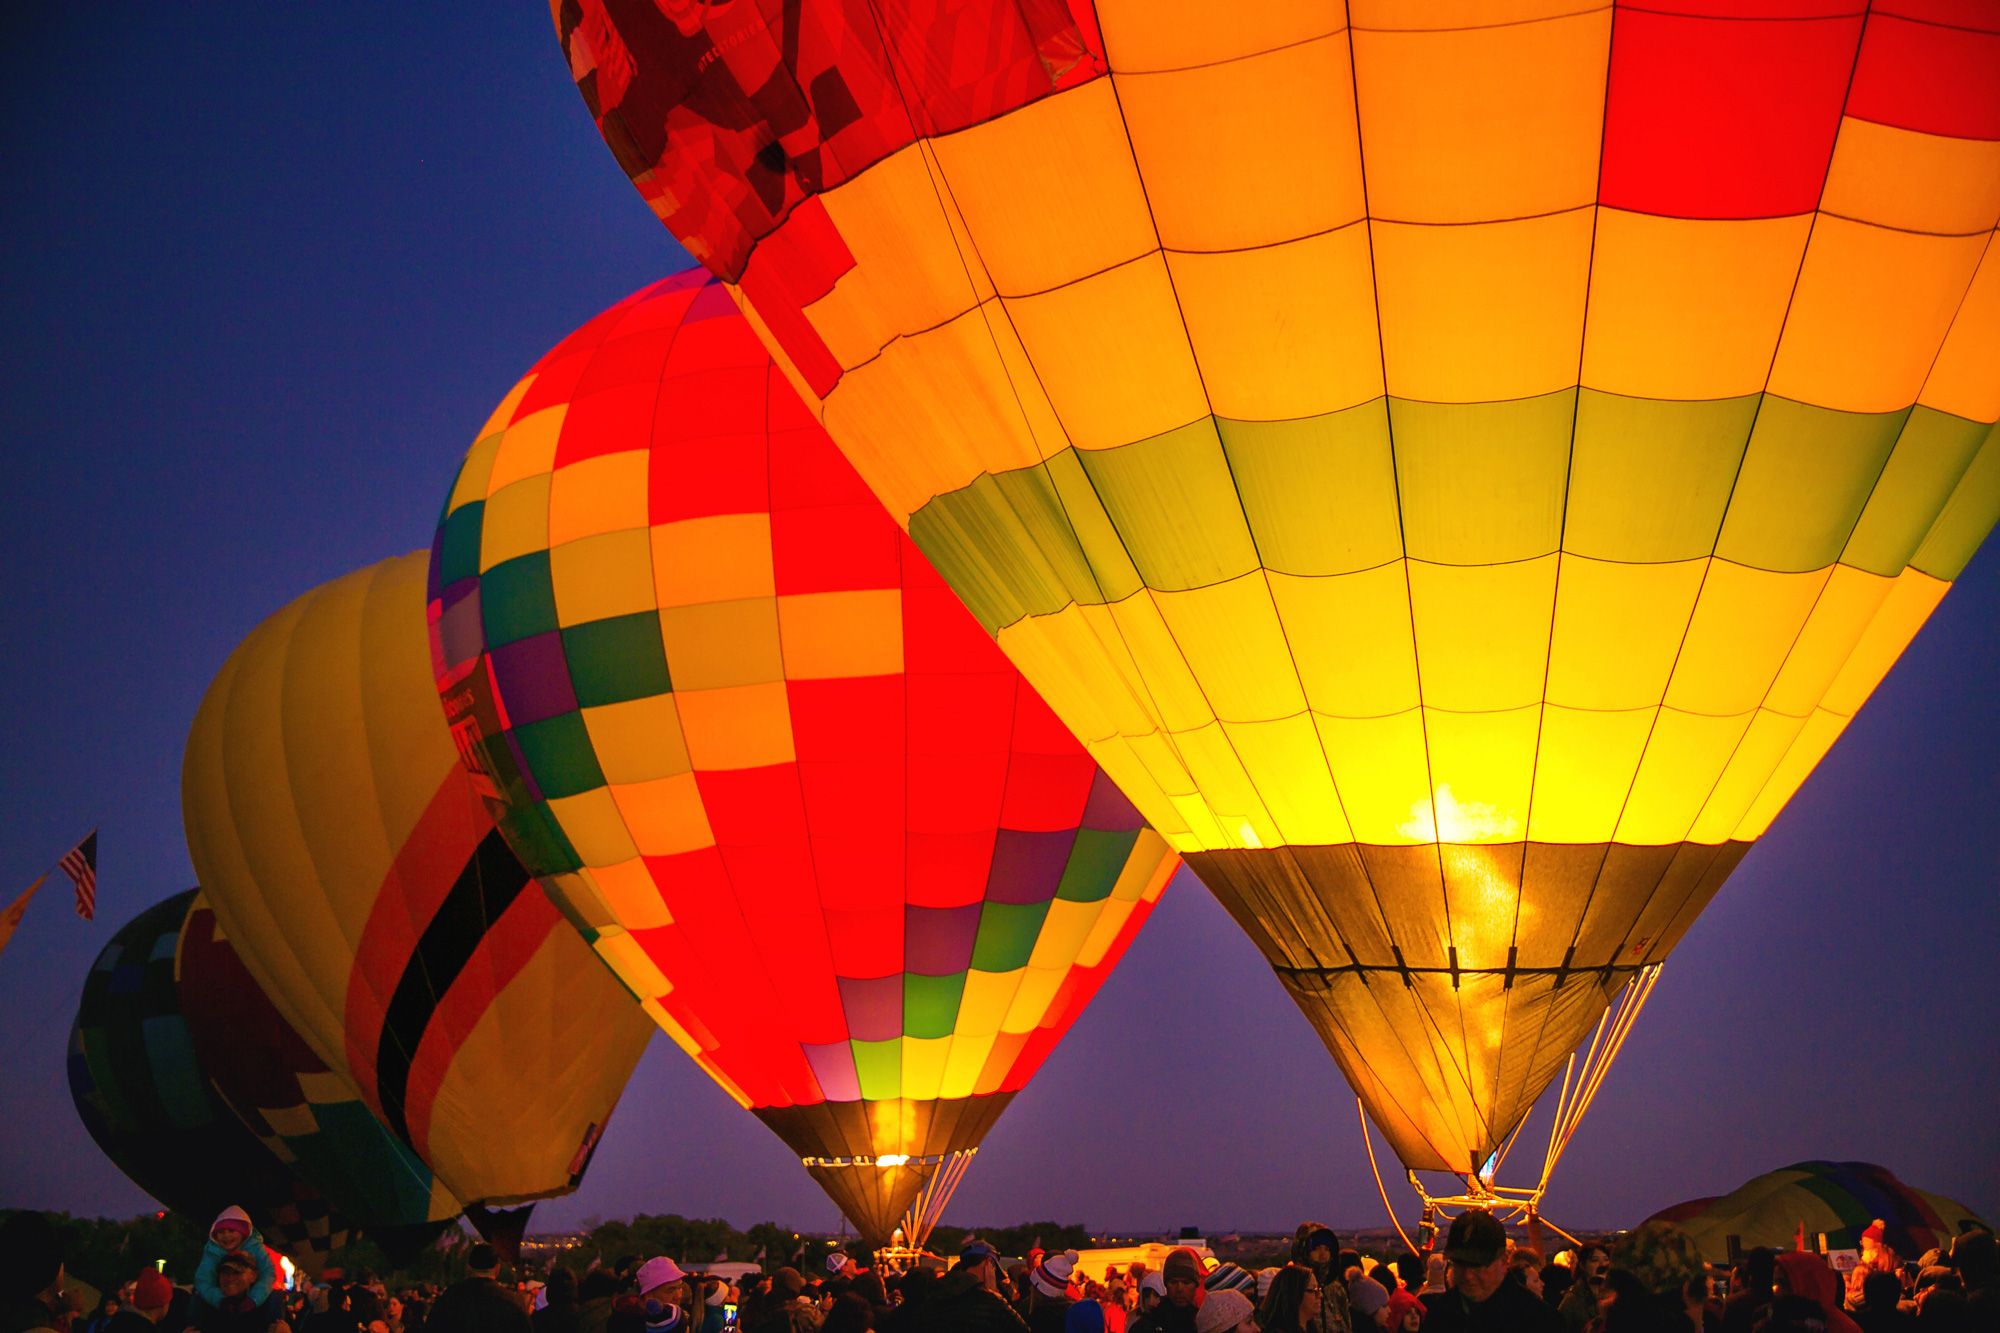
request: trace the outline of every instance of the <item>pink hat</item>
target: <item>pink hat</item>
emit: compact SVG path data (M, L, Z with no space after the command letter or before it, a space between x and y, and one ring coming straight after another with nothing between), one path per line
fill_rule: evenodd
M671 1258L657 1257L647 1261L640 1266L637 1276L638 1290L641 1296L656 1289L684 1280L685 1275Z

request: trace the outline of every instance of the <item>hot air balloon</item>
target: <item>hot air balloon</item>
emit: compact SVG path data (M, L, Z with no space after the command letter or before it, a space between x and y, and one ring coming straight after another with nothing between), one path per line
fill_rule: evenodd
M197 1062L213 1089L270 1152L356 1224L397 1263L405 1263L440 1235L457 1214L456 1201L435 1188L429 1168L370 1111L347 1081L330 1071L265 996L236 953L204 897L197 892L187 911L176 951L178 1000Z
M1906 1259L1939 1247L1949 1250L1956 1236L1972 1229L1991 1229L1977 1214L1951 1199L1909 1186L1885 1168L1871 1163L1808 1161L1757 1176L1725 1196L1690 1201L1654 1215L1681 1225L1713 1263L1729 1262L1729 1239L1735 1238L1743 1250L1759 1246L1789 1250L1801 1225L1809 1241L1824 1233L1829 1250L1862 1250L1862 1233L1878 1220L1884 1225L1883 1242Z
M69 1042L67 1077L74 1102L87 1131L113 1163L145 1193L204 1226L232 1204L249 1211L268 1245L310 1272L320 1271L328 1250L346 1242L347 1222L247 1129L217 1095L196 1056L176 982L177 945L195 890L187 890L148 908L112 936L89 972Z
M1614 995L1667 954L1880 681L2000 515L2000 247L2000 21L1944 0L1853 5L1422 3L1204 5L988 0L938 10L820 0L658 10L634 0L559 0L561 47L608 145L667 226L730 288L848 459L1030 681L1257 942L1407 1167L1462 1175L1470 1187Z
M432 692L424 616L425 557L420 553L378 563L306 594L262 623L228 659L198 709L183 764L183 813L190 853L210 908L238 957L290 1026L339 1082L326 1101L354 1093L431 1171L435 1196L424 1215L449 1218L461 1205L502 1246L517 1241L526 1214L496 1212L574 1190L653 1027L630 995L589 956L497 834L457 757Z
M985 636L806 413L720 285L696 270L640 291L561 342L506 397L466 456L434 543L431 600L441 696L462 752L500 808L499 826L560 906L678 1044L793 1149L864 1237L879 1247L907 1213L919 1234L956 1177L995 1119L1067 1030L1141 926L1178 860Z

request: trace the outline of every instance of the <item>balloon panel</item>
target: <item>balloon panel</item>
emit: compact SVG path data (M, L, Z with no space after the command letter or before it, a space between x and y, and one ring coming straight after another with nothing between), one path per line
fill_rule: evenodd
M2000 32L1927 5L1863 18L1835 5L1760 23L1689 14L1489 4L1477 26L1407 7L1268 6L1189 14L1121 1L1078 23L1089 59L990 118L901 147L784 209L736 213L751 241L702 249L868 485L1093 755L1261 944L1408 1166L1464 1171L1499 1145L1632 968L1661 959L1844 729L2000 516L2000 259L1988 247L2000 202ZM677 202L753 180L700 151L714 105L657 76L655 37L614 5L557 23L570 59L622 42L631 76L591 103L633 174L691 246L712 230ZM768 115L730 133L781 142L790 123ZM830 3L800 10L799 30L849 21ZM775 6L758 9L781 51L788 31Z
M641 291L558 346L508 396L468 455L438 532L431 597L442 695L464 751L502 803L501 828L609 964L681 1046L806 1157L932 1155L969 1146L1060 1039L1139 928L1178 861L978 628L797 402L719 282L691 273Z
M265 621L230 657L199 709L184 764L183 804L191 855L214 913L241 961L313 1053L433 1174L427 1217L452 1217L468 1201L500 1206L572 1191L652 1029L629 995L596 964L508 851L458 760L431 686L423 617L424 556L420 553L372 566L307 594Z
M450 1207L451 1199L435 1189L429 1168L377 1118L346 1080L329 1070L275 1008L242 963L204 897L197 895L187 914L179 944L178 993L197 1058L220 1096L274 1155L368 1231L449 1219L434 1215L434 1207Z
M196 891L188 890L151 907L113 934L87 976L68 1047L68 1081L79 1116L98 1146L133 1183L164 1205L204 1225L232 1204L246 1207L268 1244L316 1271L328 1250L346 1242L348 1222L239 1121L217 1094L199 1061L176 983L177 944Z

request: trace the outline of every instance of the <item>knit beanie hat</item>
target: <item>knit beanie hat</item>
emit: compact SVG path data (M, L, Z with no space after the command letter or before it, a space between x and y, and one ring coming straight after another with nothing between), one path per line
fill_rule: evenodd
M1206 1279L1204 1284L1208 1290L1247 1290L1254 1282L1253 1275L1234 1263L1225 1261L1219 1265Z
M787 1266L779 1269L774 1276L774 1283L783 1289L788 1297L797 1297L804 1289L804 1280L797 1270Z
M1163 1281L1185 1280L1199 1284L1202 1280L1200 1263L1192 1250L1185 1247L1178 1247L1169 1252L1163 1264Z
M1249 1300L1239 1292L1229 1290L1211 1293L1198 1310L1195 1317L1196 1333L1227 1333L1252 1316L1253 1310Z
M1138 1284L1138 1291L1143 1292L1149 1291L1164 1298L1165 1292L1165 1282L1164 1273L1160 1271L1152 1271L1143 1275Z
M1389 1294L1383 1286L1372 1278L1364 1276L1356 1279L1348 1284L1349 1295L1353 1308L1363 1315L1372 1316L1389 1302Z
M171 1282L158 1269L148 1268L141 1271L134 1285L132 1304L139 1311L165 1308L171 1303L174 1288Z
M1420 1319L1427 1314L1427 1308L1421 1300L1406 1290L1400 1289L1389 1294L1387 1305L1389 1312L1388 1328L1392 1330L1399 1330L1407 1314L1413 1309L1419 1314Z
M1065 1295L1070 1278L1079 1259L1077 1251L1068 1250L1041 1260L1030 1272L1029 1281L1039 1293L1052 1299L1059 1299Z

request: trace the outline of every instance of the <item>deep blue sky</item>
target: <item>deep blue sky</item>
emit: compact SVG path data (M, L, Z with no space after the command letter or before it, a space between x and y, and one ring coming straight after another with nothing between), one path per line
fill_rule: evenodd
M152 1206L100 1156L77 1122L63 1081L62 1046L85 968L112 929L191 879L177 810L181 743L202 691L235 642L288 598L364 563L424 545L458 457L497 399L549 344L632 289L688 262L616 170L569 83L541 0L490 6L92 4L17 9L0 60L1 361L0 713L0 905L95 823L103 827L99 921L87 927L68 911L66 882L47 888L0 963L0 1203L125 1215ZM1681 946L1565 1163L1548 1208L1565 1225L1629 1225L1659 1207L1806 1157L1865 1159L2000 1216L2000 543L1979 556L1901 665ZM1055 1217L1103 1228L1381 1223L1350 1093L1253 948L1197 883L1183 875L1095 1004L993 1133L951 1210L960 1223ZM659 1210L830 1228L836 1216L781 1145L661 1038L643 1060L583 1190L543 1211L550 1225Z

